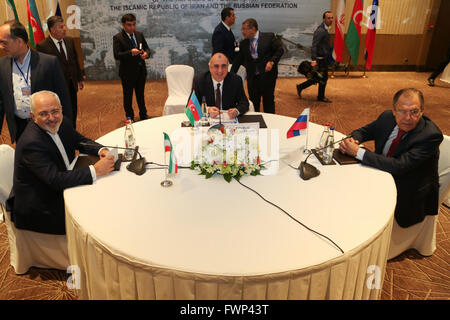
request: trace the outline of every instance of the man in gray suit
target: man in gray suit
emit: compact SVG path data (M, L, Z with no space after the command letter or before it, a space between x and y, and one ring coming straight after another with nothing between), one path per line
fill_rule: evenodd
M318 27L314 33L313 38L311 52L311 60L312 58L311 66L313 67L318 66L318 71L322 76L322 81L319 82L318 95L317 99L318 101L330 103L332 101L325 97L325 89L328 76L328 58L330 54L330 45L329 28L333 21L333 14L329 11L323 12L323 23ZM299 97L301 98L301 91L318 82L314 79L309 79L306 81L297 85L297 92Z
M36 52L28 47L28 35L24 26L18 22L13 22L4 24L0 26L0 47L8 56L0 58L0 133L5 115L12 143L18 140L23 131L30 120L30 96L35 92L43 90L49 90L55 92L58 96L61 102L63 109L63 114L71 119L72 117L72 109L68 90L61 67L57 58L46 54Z

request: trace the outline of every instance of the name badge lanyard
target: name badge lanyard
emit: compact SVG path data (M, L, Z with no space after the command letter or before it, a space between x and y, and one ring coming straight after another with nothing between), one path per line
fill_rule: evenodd
M28 82L30 69L31 64L29 61L27 71L26 77L22 70L17 63L18 62L14 60L14 62L16 65L16 66L19 70L19 71L24 78L28 88L30 87Z

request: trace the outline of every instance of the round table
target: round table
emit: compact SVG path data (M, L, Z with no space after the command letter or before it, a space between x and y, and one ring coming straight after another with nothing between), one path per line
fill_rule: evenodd
M164 188L159 184L164 178L164 170L148 170L142 177L128 171L123 163L121 170L99 178L94 185L81 186L65 190L66 222L70 262L80 270L76 277L77 293L81 299L379 299L381 292L396 200L396 187L390 174L358 164L322 166L313 155L307 160L322 172L318 177L305 181L300 178L296 168L304 157L305 135L287 139L286 132L294 122L294 118L262 113L268 129L261 129L261 134L269 129L273 149L279 141L279 160L271 162L270 174L263 176L244 176L241 181L309 227L329 237L344 250L344 255L327 240L309 231L282 212L233 180L229 184L220 176L216 175L208 179L189 169L180 169L178 174L169 178L174 182L172 187ZM149 161L164 164L163 131L176 138L178 130L190 132L191 128L180 128L180 123L187 118L184 114L176 114L134 123L139 151ZM123 145L123 127L100 138L98 142L108 145ZM323 127L309 122L308 147L316 147ZM182 142L172 137L174 148ZM342 135L336 132L336 140Z

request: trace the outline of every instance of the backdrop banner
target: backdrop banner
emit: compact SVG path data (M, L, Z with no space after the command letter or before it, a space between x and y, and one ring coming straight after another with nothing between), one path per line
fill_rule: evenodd
M149 78L165 78L165 67L174 64L186 64L194 67L196 73L206 71L212 50L211 39L214 28L220 21L220 11L226 7L233 7L236 15L236 22L232 29L237 41L242 40L241 25L246 18L256 18L261 32L273 32L281 37L286 50L280 62L279 75L287 77L299 76L297 68L302 60L309 59L313 32L322 21L322 13L329 8L329 0L195 0L145 0L123 1L93 0L78 0L77 4L81 10L81 27L80 34L87 78L91 80L105 80L118 79L118 67L113 55L113 36L122 30L120 19L125 13L134 13L137 18L137 30L143 32L153 55L146 62Z

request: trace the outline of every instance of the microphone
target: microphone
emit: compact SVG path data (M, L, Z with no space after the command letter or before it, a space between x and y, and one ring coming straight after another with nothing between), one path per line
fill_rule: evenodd
M139 146L137 146L134 148L130 148L114 146L100 145L103 147L116 149L127 150L131 150L135 153L133 153L133 157L130 163L130 164L127 165L127 169L132 172L138 175L141 175L145 173L146 169L146 161L145 157L141 157L143 156L138 152ZM98 145L96 144L91 143L87 142L81 142L78 144L85 146L91 146L98 147ZM115 164L115 168L120 168L121 161L122 163L124 158L120 157L119 157ZM139 159L136 159L137 155L139 155Z
M311 178L318 176L320 172L316 167L306 162L312 153L312 151L306 158L305 160L301 162L298 168L300 172L300 177L304 180L308 180ZM318 149L314 149L317 151L322 150L328 147L344 140L352 137L352 135L349 135L335 142Z

